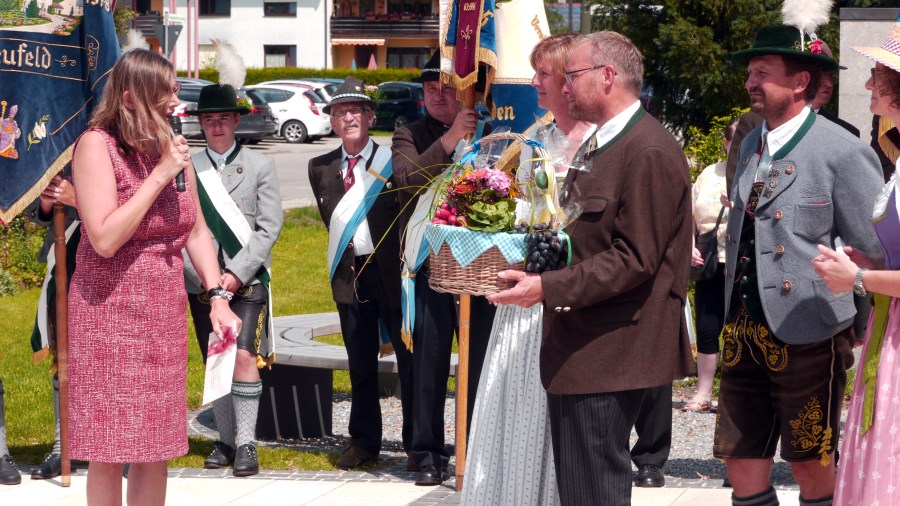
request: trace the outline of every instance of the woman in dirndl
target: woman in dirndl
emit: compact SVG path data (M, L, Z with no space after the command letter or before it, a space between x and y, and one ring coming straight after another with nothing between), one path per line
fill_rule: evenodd
M122 475L125 464L130 463L127 504L165 504L167 461L187 453L186 413L187 325L182 249L187 251L211 296L213 331L237 319L228 306L227 292L220 288L221 276L209 232L199 207L186 140L173 134L166 119L178 104L174 67L163 56L141 49L125 52L113 67L106 82L103 96L93 113L87 130L76 142L73 158L73 179L83 234L76 253L77 267L70 284L68 325L70 364L70 395L68 404L72 459L88 461L87 504L122 505ZM184 171L188 191L177 191L176 175Z
M539 303L528 308L499 304L495 316L478 390L469 439L463 491L461 505L551 505L559 503L552 450L546 395L540 380L539 357L542 335L543 304ZM594 125L571 118L568 112L568 99L562 94L567 58L577 34L570 33L547 37L539 42L532 51L531 60L535 73L531 84L537 90L538 104L552 113L554 119L552 123L538 127L525 135L560 146L558 157L568 162L557 166L557 178L564 178L573 160L578 158L596 129Z

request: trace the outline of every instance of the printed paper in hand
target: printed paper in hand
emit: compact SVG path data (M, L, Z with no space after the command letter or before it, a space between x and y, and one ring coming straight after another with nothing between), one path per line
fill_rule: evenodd
M202 403L207 404L231 392L232 383L236 354L237 320L221 327L223 337L219 337L210 332Z

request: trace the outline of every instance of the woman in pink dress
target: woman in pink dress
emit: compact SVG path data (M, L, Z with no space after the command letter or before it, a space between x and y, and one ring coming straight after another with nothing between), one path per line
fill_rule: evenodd
M840 465L837 472L834 504L843 506L900 505L900 384L900 303L896 297L900 297L900 218L895 185L896 173L876 200L871 222L881 242L883 259L873 260L849 247L844 248L846 256L819 245L821 255L813 261L817 272L834 293L853 291L859 295L875 294L875 306L872 312L857 374L840 455ZM870 108L872 113L888 117L900 125L900 21L880 48L852 48L876 62L865 88L871 92Z
M130 462L127 504L165 504L167 460L187 453L186 412L187 327L182 251L185 247L211 295L213 329L220 334L220 327L237 319L227 304L228 293L219 288L221 277L208 229L199 210L186 139L172 134L166 118L178 103L174 67L161 56L143 49L124 53L111 70L102 99L91 117L90 128L77 141L73 157L73 175L83 235L76 254L78 267L70 283L69 310L71 458L88 461L87 504L122 504L122 470ZM175 177L184 170L189 191L177 192Z

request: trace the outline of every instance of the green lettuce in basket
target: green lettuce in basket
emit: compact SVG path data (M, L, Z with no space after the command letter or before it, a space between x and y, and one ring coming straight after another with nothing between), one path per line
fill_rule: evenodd
M471 230L489 233L511 230L513 228L515 215L515 201L509 200L502 200L492 204L484 202L476 202L471 205L468 215L468 228Z

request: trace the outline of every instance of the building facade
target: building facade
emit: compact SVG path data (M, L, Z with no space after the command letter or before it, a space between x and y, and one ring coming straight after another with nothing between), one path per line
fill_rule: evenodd
M192 70L209 66L214 62L215 50L212 39L231 43L248 67L360 68L419 68L438 45L440 0L310 0L306 2L254 0L132 0L131 5L118 3L135 11L139 15L132 23L148 40L154 50L163 44L154 28L162 24L164 11L174 15L175 22L184 25L174 47L172 58L179 70Z

